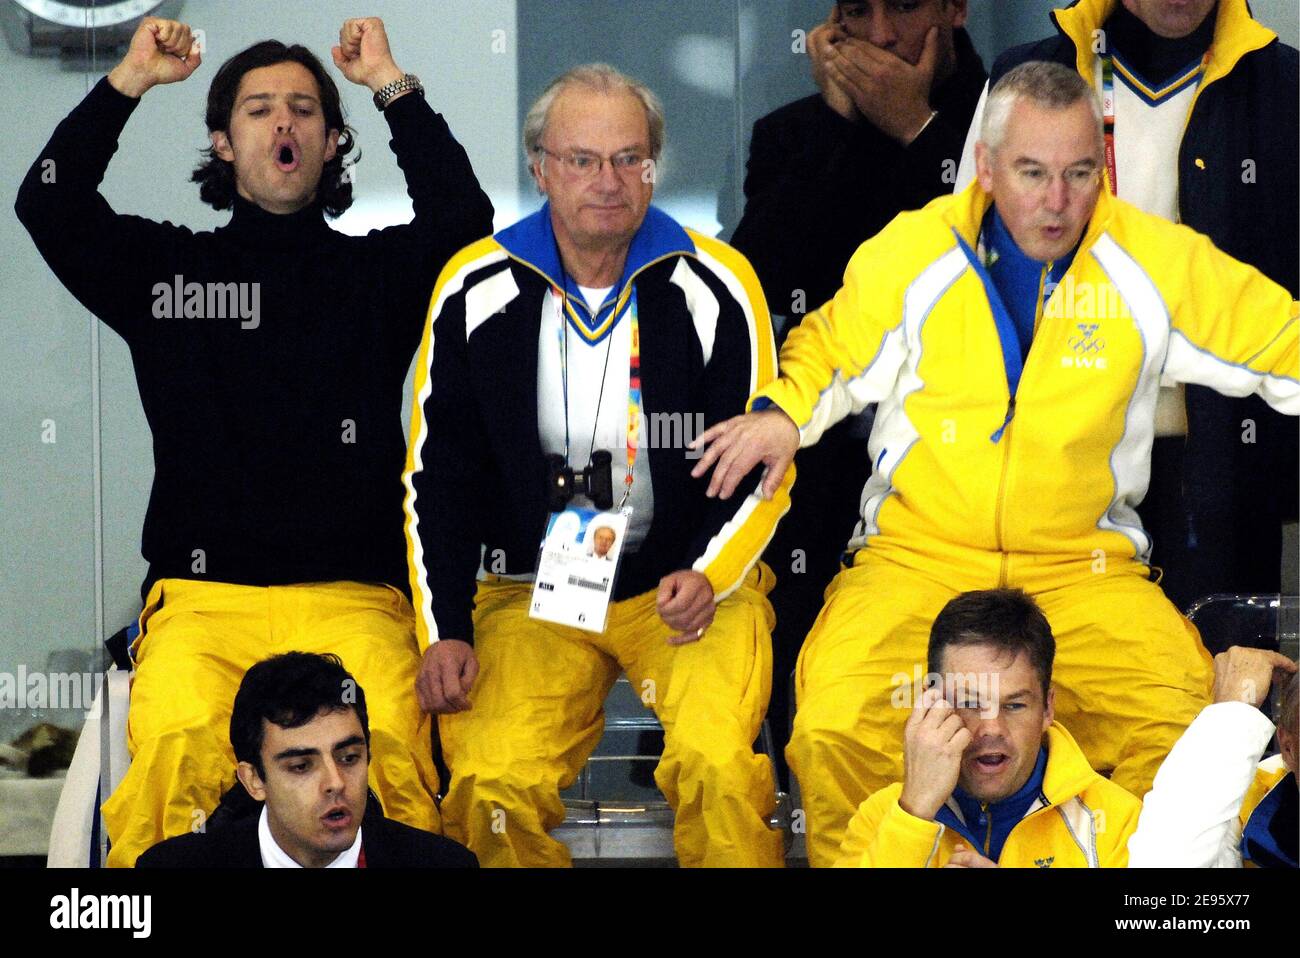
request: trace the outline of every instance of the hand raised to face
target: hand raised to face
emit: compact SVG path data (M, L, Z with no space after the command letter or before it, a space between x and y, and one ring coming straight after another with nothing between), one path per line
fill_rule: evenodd
M1234 646L1214 657L1215 676L1213 690L1213 699L1215 703L1239 701L1258 707L1264 703L1274 681L1296 672L1298 665L1286 656L1274 651Z
M828 79L849 96L858 111L885 134L906 144L915 138L931 115L929 100L939 57L939 29L933 26L926 35L920 59L916 65L866 40L850 38L831 46L825 66Z
M808 33L807 48L814 81L821 92L823 99L832 110L846 119L855 120L857 116L854 100L838 81L832 78L827 67L834 45L844 40L847 36L839 22L838 15L838 4L833 4L831 16Z
M960 774L963 754L973 739L963 720L938 689L927 689L907 720L904 731L904 786L898 802L903 810L919 818L932 820L956 787Z

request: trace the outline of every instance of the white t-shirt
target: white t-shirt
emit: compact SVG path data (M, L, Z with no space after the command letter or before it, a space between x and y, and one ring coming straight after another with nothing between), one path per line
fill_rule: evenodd
M595 430L594 450L608 450L612 456L613 508L617 508L624 492L627 461L627 431L629 411L630 308L625 308L611 330L594 342L570 323L567 334L569 464L577 474L588 465ZM538 412L539 432L543 453L563 455L565 434L564 363L560 319L561 299L551 289L544 298L538 345ZM651 450L644 443L638 450L634 466L632 491L627 504L633 509L623 550L632 553L641 546L652 519L654 503L649 460ZM594 312L614 291L613 287L602 289L580 288ZM570 505L595 508L587 497L575 496ZM600 409L595 408L599 396Z
M606 299L613 290L612 286L600 288L590 287L579 285L580 290L587 305L594 315L604 303Z

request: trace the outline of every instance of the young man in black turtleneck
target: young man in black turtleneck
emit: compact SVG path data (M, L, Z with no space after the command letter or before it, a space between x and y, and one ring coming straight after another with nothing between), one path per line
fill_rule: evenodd
M342 161L354 144L334 82L307 49L265 40L230 59L213 78L206 115L212 149L194 176L206 203L234 212L228 225L203 233L114 212L98 188L125 125L140 97L155 85L187 80L202 61L187 25L145 17L122 60L61 123L20 187L15 210L54 273L78 300L125 340L131 350L142 402L153 436L155 473L141 549L149 564L129 719L130 771L102 809L112 846L109 865L130 866L141 851L166 837L193 830L233 781L234 760L225 732L238 680L253 663L286 648L339 653L371 692L372 784L390 817L416 827L438 830L430 729L411 692L419 667L403 545L401 477L405 448L401 416L402 385L421 332L433 278L453 251L491 231L493 209L444 121L425 102L419 81L396 66L380 19L346 20L332 58L347 80L369 88L388 122L416 215L410 223L351 238L326 225L351 204L351 179Z
M990 87L1018 63L1048 59L1077 69L1100 91L1112 91L1108 183L1121 199L1209 236L1220 249L1257 268L1296 296L1300 289L1295 244L1300 231L1300 183L1294 158L1300 127L1298 53L1252 17L1245 0L1081 0L1052 14L1058 35L1002 53L991 70ZM1161 586L1182 609L1198 596L1218 592L1276 592L1280 590L1281 526L1295 517L1299 452L1295 425L1254 397L1230 398L1201 386L1162 390L1158 404L1150 490L1139 512L1155 543L1150 561L1164 570ZM974 150L983 111L982 100L968 136L957 188L962 190L974 176Z

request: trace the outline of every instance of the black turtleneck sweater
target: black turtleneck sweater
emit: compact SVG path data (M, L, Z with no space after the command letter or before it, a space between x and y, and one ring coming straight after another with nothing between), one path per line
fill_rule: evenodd
M1121 3L1106 21L1104 27L1108 41L1127 64L1138 72L1143 79L1158 86L1173 78L1202 57L1213 41L1217 10L1217 2L1196 30L1182 38L1163 38L1153 32Z
M339 580L388 583L409 594L403 528L401 473L406 449L401 417L403 381L420 338L433 282L454 251L492 231L492 207L446 124L418 95L403 96L384 111L416 215L411 222L352 238L329 228L318 205L287 215L272 214L238 197L229 224L207 233L114 212L98 189L124 126L138 101L120 94L103 79L57 128L20 187L15 210L53 272L76 298L128 343L153 440L154 478L141 544L149 569L142 594L159 578L174 577L253 585ZM258 305L257 317L165 318L179 276L182 284L209 284L240 284L245 306ZM55 181L42 182L46 160L54 160Z

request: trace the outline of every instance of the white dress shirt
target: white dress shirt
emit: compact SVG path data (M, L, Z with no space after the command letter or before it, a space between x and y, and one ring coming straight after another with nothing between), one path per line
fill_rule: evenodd
M297 862L276 843L270 829L267 809L264 804L259 820L258 831L259 845L263 868L301 868L304 867ZM359 827L354 842L350 847L342 852L330 863L325 868L357 868L362 844L362 833Z

